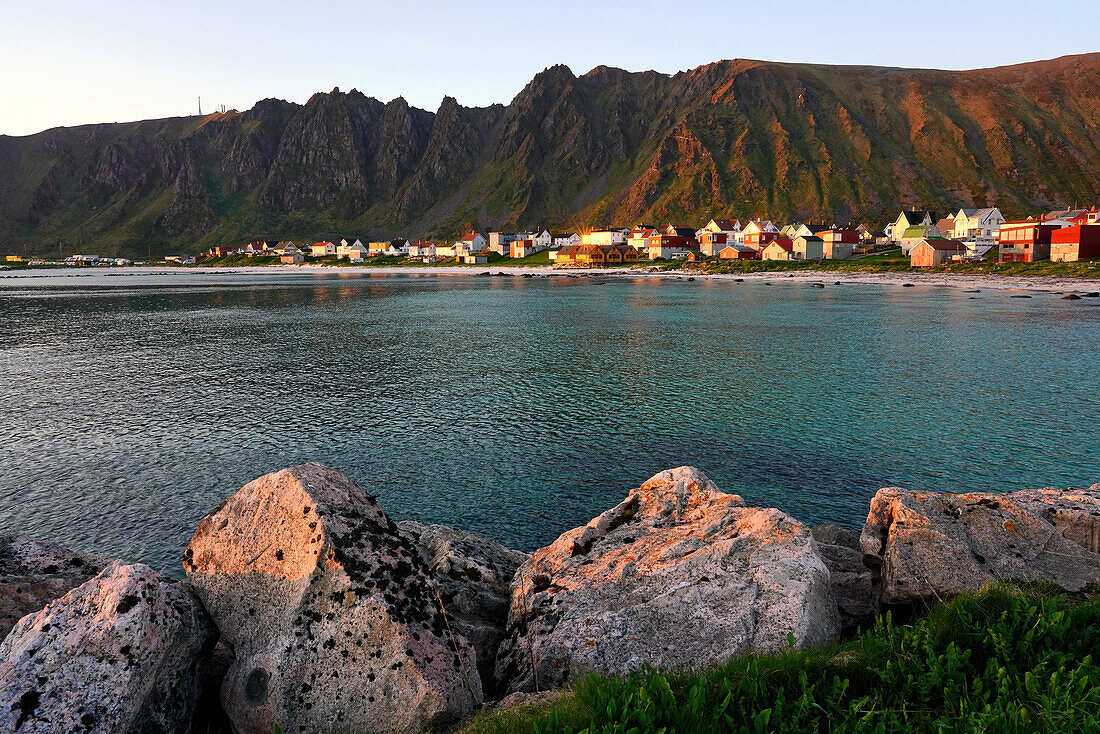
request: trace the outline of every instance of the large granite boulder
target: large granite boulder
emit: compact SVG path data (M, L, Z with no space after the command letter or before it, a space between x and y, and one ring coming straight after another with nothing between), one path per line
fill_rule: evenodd
M1013 580L1050 582L1068 591L1079 591L1100 581L1100 555L1067 537L1048 518L1063 506L1056 493L1045 490L1041 497L1033 493L992 494L988 493L947 494L886 488L875 494L860 540L865 562L873 571L876 596L879 604L903 606L940 598L953 593L976 590L992 582ZM1083 523L1075 504L1064 525L1071 536Z
M200 689L205 656L214 641L215 629L191 589L140 564L128 565L116 561L90 580L36 613L22 619L0 645L0 731L24 734L63 732L188 732Z
M373 500L346 476L317 464L306 464L264 476L246 485L202 521L183 558L186 573L236 656L221 690L224 707L237 732L271 732L277 723L285 732L314 731L410 732L444 724L465 715L483 700L474 650L445 614L423 560Z
M789 634L798 648L824 642L838 632L839 620L828 571L816 550L809 529L778 510L745 507L740 497L723 493L698 469L682 467L655 475L615 507L537 551L518 569L513 585L508 634L498 653L497 674L511 692L551 688L580 672L624 673L647 663L674 669L717 664L749 651L772 652L787 649Z
M49 603L92 578L111 562L108 557L87 553L76 553L56 544L14 535L0 535L0 641L22 617L40 610Z
M433 582L454 624L455 629L473 645L484 692L489 698L498 690L498 684L494 677L495 658L505 630L510 600L511 582L519 565L527 558L528 554L509 549L501 544L471 533L442 525L424 525L411 521L398 522L398 528L418 552L431 573Z
M873 620L876 610L873 591L871 570L864 564L860 543L860 531L834 523L826 523L812 528L812 535L817 545L817 549L830 573L833 594L838 606L842 630L847 631Z
M1077 488L1064 489L1048 488L1018 491L1005 495L1012 500L1049 522L1067 539L1094 553L1100 553L1100 482L1087 489Z

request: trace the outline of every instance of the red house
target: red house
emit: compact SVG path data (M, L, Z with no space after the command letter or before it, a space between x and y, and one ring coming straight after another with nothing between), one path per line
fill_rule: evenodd
M1069 262L1091 258L1100 257L1100 223L1073 226L1055 230L1050 235L1050 260L1058 262Z
M817 233L825 243L835 243L858 244L860 240L860 234L857 229L837 228L832 228L827 230Z
M1060 225L1048 224L1032 219L1008 221L1002 223L997 235L1000 262L1034 262L1050 258L1051 234L1059 229Z

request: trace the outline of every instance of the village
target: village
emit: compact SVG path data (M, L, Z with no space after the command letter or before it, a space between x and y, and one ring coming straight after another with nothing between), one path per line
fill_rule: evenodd
M521 232L470 232L453 241L413 241L403 238L366 242L354 237L303 245L287 240L256 240L241 246L216 246L199 255L170 254L158 262L182 265L239 257L289 264L336 262L355 264L388 259L388 264L487 264L501 260L530 261L543 252L537 263L565 268L627 266L642 262L722 263L743 260L786 261L846 260L893 252L909 258L911 267L930 267L959 262L1072 262L1100 257L1100 208L1057 210L1019 220L1005 220L998 207L962 208L940 219L934 210L904 210L881 230L873 231L864 224L788 224L781 226L767 219L712 219L700 229L669 224L661 229L647 225L556 235L545 229ZM125 258L75 254L59 262L70 266L136 264ZM8 254L6 262L35 265L59 263Z

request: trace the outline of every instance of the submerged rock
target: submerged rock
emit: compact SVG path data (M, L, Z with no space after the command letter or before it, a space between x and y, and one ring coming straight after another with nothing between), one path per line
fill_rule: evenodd
M858 530L834 523L827 523L812 528L812 535L817 545L817 549L830 573L833 595L837 603L843 631L871 621L876 611L873 596L872 575L870 569L865 566L860 545L860 534Z
M480 536L443 525L423 525L409 520L398 523L399 530L419 552L427 568L457 631L473 645L484 692L490 696L498 687L493 671L497 651L504 635L510 599L510 585L517 568L529 556Z
M284 731L416 731L456 720L482 702L482 692L474 650L443 611L423 559L372 499L346 476L318 464L306 464L264 476L248 484L203 520L185 552L184 569L236 656L223 683L222 700L236 732L271 732L277 723Z
M1055 489L999 495L988 493L946 494L886 488L875 494L860 540L866 563L873 569L876 598L882 605L909 605L960 592L975 590L997 580L1048 581L1067 591L1079 591L1100 581L1100 556L1085 545L1069 538L1052 521L1058 515L1068 536L1084 535L1089 508L1096 497L1095 492L1079 502L1070 494Z
M56 544L14 535L0 535L0 639L4 638L22 617L40 610L49 603L95 576L110 563L110 559L101 555L75 552Z
M213 643L215 630L191 589L140 564L128 565L116 561L90 580L18 623L0 646L0 730L30 734L34 732L188 732L200 690L204 656Z
M536 552L519 569L514 580L508 632L497 658L497 674L511 692L554 687L576 673L591 671L615 674L639 668L643 662L675 669L716 664L750 651L774 652L788 648L788 634L798 648L823 642L838 632L839 620L828 571L816 550L809 529L778 510L747 508L739 496L722 493L698 468L682 467L655 475L615 507Z

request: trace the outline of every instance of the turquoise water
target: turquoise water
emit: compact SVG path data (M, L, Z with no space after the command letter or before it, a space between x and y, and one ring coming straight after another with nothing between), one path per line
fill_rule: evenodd
M459 525L523 549L534 549L618 502L628 490L663 468L692 463L753 504L776 506L805 521L862 524L869 497L882 485L950 491L1081 485L1100 481L1100 389L1100 300L1065 301L1047 292L1022 300L1005 291L860 285L637 279L372 276L343 273L108 275L0 277L0 532L21 532L144 562L179 576L179 557L200 518L254 476L298 462L317 460L352 475L393 517Z

